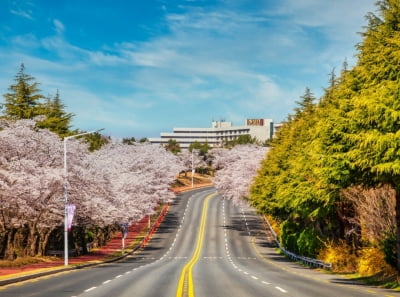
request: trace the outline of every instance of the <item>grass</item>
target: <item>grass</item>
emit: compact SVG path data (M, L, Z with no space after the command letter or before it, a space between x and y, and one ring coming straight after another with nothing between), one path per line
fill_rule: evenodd
M360 281L369 285L377 286L398 291L400 291L400 279L398 275L387 275L382 272L369 276L360 276L357 274L350 274L346 276L353 280Z
M16 268L21 267L25 265L49 262L60 259L56 257L43 256L41 257L36 256L38 257L18 257L17 259L13 260L0 260L0 268Z
M192 179L191 172L190 172L185 175L184 173L180 174L177 177L175 181L171 186L172 188L183 187L190 187L192 182ZM212 182L212 176L210 175L201 174L195 173L193 179L193 180L194 185L209 184L213 183Z
M325 270L324 269L316 268L318 270L325 273L329 273L346 277L346 278L364 283L368 285L380 287L397 291L400 291L400 275L392 274L388 275L387 273L381 272L368 276L361 276L360 274L352 272L344 272L338 271L334 272ZM287 257L280 248L276 248L277 253L285 257ZM300 265L306 267L310 267L299 261L295 261Z

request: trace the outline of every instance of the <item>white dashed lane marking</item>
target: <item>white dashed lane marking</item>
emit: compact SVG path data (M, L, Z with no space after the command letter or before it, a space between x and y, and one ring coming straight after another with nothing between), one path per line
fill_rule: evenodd
M92 287L90 288L85 290L84 292L89 292L97 288L98 287Z
M287 291L277 286L275 288L280 291L284 293L287 293Z
M155 261L138 267L134 268L131 270L124 273L126 275L132 272L142 268L146 266L151 265L161 260L163 260L172 249L173 248L177 238L179 236L182 226L182 224L185 218L186 210L188 209L191 198L189 198L188 202L187 202L185 211L178 230L175 236L175 238L170 248L162 257ZM155 258L143 257L131 257L134 259L148 259L155 260ZM86 293L94 290L98 287L94 286L83 291ZM103 281L101 285L105 285L113 281L110 278L109 280ZM169 257L169 259L185 259L188 257ZM123 274L121 274L114 277L114 280L119 278L123 276ZM74 297L76 296L72 296L70 297Z
M227 230L225 228L224 232L225 242L225 249L227 254L227 258L233 267L233 268L239 272L242 272L244 275L249 276L253 279L257 281L259 281L264 285L270 285L272 284L266 281L262 280L260 280L257 276L249 274L247 271L244 271L237 266L233 261L230 255L228 244ZM251 233L248 227L247 219L245 215L244 211L242 208L242 213L248 234L251 235ZM225 208L225 200L224 200L222 205L223 211L223 215L224 227L226 227ZM276 289L283 293L287 293L289 292L279 286L275 286L275 290ZM237 259L248 260L254 260L257 258L243 257L237 257Z

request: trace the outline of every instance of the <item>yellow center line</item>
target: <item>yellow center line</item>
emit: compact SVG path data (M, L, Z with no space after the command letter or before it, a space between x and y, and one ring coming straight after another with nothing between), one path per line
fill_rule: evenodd
M196 248L192 257L185 265L182 269L177 288L176 297L184 297L182 296L194 297L194 290L193 277L192 270L196 262L198 261L203 243L207 214L208 206L208 202L210 198L216 195L216 193L206 196L203 206L201 219L199 232L197 242Z

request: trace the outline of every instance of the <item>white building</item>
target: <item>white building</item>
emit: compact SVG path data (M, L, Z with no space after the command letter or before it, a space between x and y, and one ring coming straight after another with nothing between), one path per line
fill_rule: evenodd
M220 146L225 142L234 140L241 135L249 135L255 138L260 142L264 142L272 137L274 132L273 129L273 121L270 119L247 119L244 126L233 126L231 122L221 121L213 121L210 128L174 128L172 132L166 132L160 133L160 138L149 138L150 143L154 143L167 144L168 141L172 139L177 141L181 148L188 148L190 144L195 142L204 143L208 143L212 147Z

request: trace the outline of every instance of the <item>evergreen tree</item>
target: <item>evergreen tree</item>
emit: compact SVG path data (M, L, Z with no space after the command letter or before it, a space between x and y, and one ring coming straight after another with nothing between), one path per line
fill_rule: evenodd
M262 166L251 190L251 201L258 209L269 213L282 224L281 235L284 241L296 250L310 254L318 247L313 245L311 250L305 245L314 236L335 238L344 237L344 223L339 220L341 208L346 203L340 194L340 190L357 184L366 187L373 187L384 184L389 185L395 190L396 195L397 255L396 266L400 272L400 66L400 2L396 0L384 0L377 3L380 15L368 14L369 23L363 35L363 42L357 45L358 61L354 68L349 70L346 62L338 78L331 74L329 86L317 105L308 104L312 98L307 90L294 114L281 129L271 143L272 148Z
M101 149L103 145L110 143L111 140L110 137L103 136L103 135L98 132L94 132L96 133L93 133L82 136L89 145L89 151L92 152Z
M6 118L15 120L22 119L31 119L36 116L41 114L41 101L44 97L40 92L39 88L38 90L39 83L35 82L35 78L25 73L25 67L22 62L19 72L18 72L14 79L15 83L8 88L9 92L3 95L5 99L4 109L3 113Z
M170 151L171 152L176 155L176 154L180 152L181 150L179 143L174 139L169 139L166 145L164 146L166 150Z
M369 26L364 34L364 41L359 47L359 62L355 69L355 75L359 80L362 87L357 95L351 101L353 108L347 113L351 129L345 134L345 138L351 145L349 151L344 156L349 160L350 168L357 172L363 184L374 185L378 183L389 184L396 190L397 256L397 268L400 273L400 145L400 94L399 90L400 76L400 2L396 0L384 0L379 3L382 20L370 15Z
M311 110L314 106L314 102L316 99L314 95L308 87L307 87L304 94L299 98L303 99L300 101L296 101L296 103L300 106L294 109L296 113L295 116L297 116L297 117L304 113L310 112Z
M61 101L58 89L54 98L48 97L46 102L42 106L41 114L45 115L47 117L42 121L38 122L37 125L40 128L48 129L53 132L57 134L61 137L64 137L70 135L71 121L74 114L65 112L65 105Z
M329 194L329 188L324 182L320 175L318 164L320 157L319 147L315 145L317 135L316 131L318 119L317 106L313 103L316 98L307 87L305 94L301 97L301 101L297 102L299 106L295 110L295 115L290 117L271 142L271 148L259 171L259 176L255 179L250 192L250 200L258 209L271 215L281 224L281 243L291 251L314 257L321 246L321 242L317 237L321 239L334 236L337 225L333 224L334 218L334 197Z
M363 35L363 41L357 46L358 52L358 60L356 66L351 70L342 75L341 82L336 88L331 104L325 105L325 119L320 121L322 127L321 140L323 154L322 161L323 175L334 185L344 188L354 184L360 184L366 187L372 187L382 184L389 184L396 192L397 258L397 268L400 273L400 145L400 95L399 91L400 79L400 4L398 0L385 0L378 2L380 17L374 14L368 14L369 23Z
M227 141L224 143L224 147L229 148L231 148L237 145L251 144L255 144L257 143L257 139L255 137L251 137L251 135L247 134L242 134L244 135L239 135L236 139L229 141Z
M189 152L192 152L194 150L198 150L200 156L206 156L206 155L210 149L210 147L208 143L202 143L195 141L189 145Z
M123 138L122 141L123 144L131 145L135 144L136 140L135 137L132 137L128 138Z

